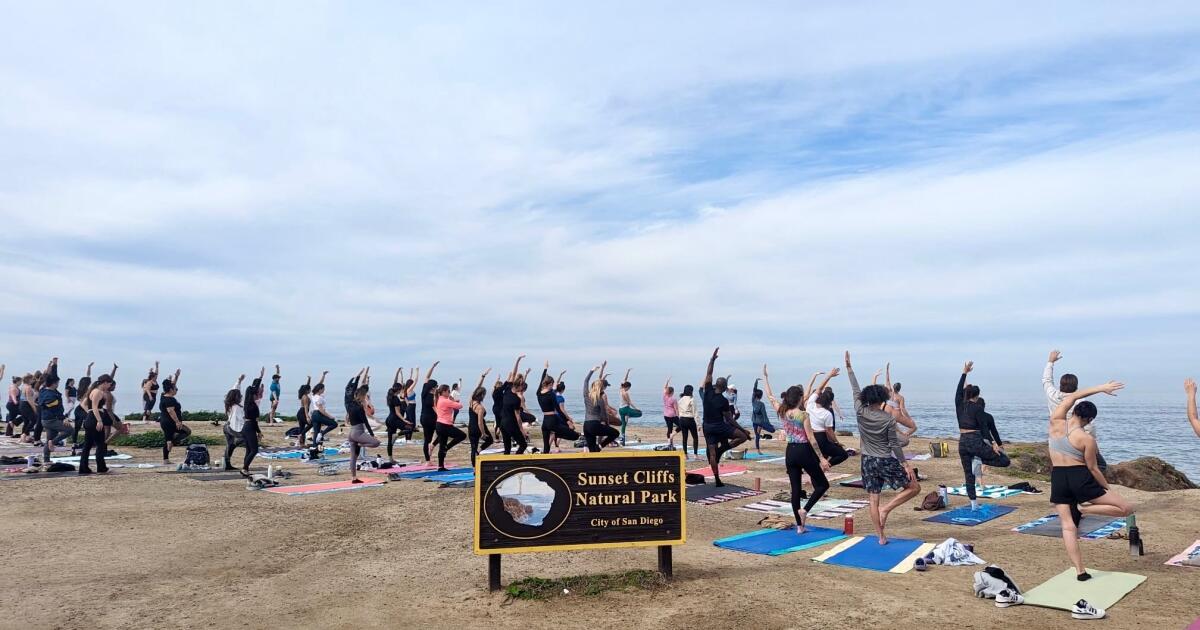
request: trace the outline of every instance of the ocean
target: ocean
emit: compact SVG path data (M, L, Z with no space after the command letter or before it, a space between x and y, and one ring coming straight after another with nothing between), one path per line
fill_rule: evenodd
M1182 386L1178 396L1150 396L1124 392L1118 397L1098 396L1092 398L1100 410L1096 425L1101 451L1111 464L1143 456L1156 456L1174 465L1195 481L1200 482L1200 441L1188 423ZM1004 397L990 392L984 396L1004 441L1037 442L1047 439L1048 410L1041 396L1027 394ZM917 437L954 437L958 435L951 391L942 396L906 392L907 405L918 425ZM640 390L635 387L631 397L644 413L643 417L630 421L633 427L661 427L665 439L665 425L662 418L660 389ZM190 394L184 390L179 398L185 410L221 410L223 393ZM855 430L848 388L836 389L839 404L849 417L838 425L839 429ZM573 387L567 390L567 411L581 424L583 413L581 392ZM738 407L742 414L742 426L750 427L750 393L748 387L739 396ZM118 395L118 406L123 414L139 411L137 397ZM298 405L293 391L280 406L280 413L294 415ZM341 418L340 390L328 397L330 411ZM372 398L379 409L377 416L381 421L385 416L383 394L374 392ZM616 388L610 390L610 403L618 403ZM536 415L536 402L531 394L527 400ZM493 422L489 397L484 403L489 409L489 422ZM465 422L465 410L458 421Z

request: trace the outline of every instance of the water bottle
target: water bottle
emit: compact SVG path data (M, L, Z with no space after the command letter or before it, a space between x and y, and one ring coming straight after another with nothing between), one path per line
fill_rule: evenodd
M948 507L949 503L949 499L948 490L945 485L938 485L938 493L941 501L943 505Z
M27 458L27 467L31 467L35 466L36 462L36 457L32 455L28 455Z
M854 520L852 515L846 515L844 519L843 534L846 535L854 535Z
M1130 555L1136 557L1144 555L1144 549L1143 542L1140 537L1140 532L1136 522L1136 515L1130 515L1127 520L1128 536L1130 547Z

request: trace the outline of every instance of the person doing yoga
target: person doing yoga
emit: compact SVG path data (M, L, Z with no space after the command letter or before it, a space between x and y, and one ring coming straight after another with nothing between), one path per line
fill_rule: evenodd
M386 402L388 409L388 415L385 421L385 426L387 433L387 452L389 462L395 463L393 448L397 434L406 430L411 433L414 423L407 418L407 405L405 401L405 385L403 379L403 367L397 369L393 384L388 390L386 396Z
M438 387L438 382L431 377L439 364L436 360L426 374L426 379L422 385L420 396L421 403L420 422L423 434L423 454L427 464L431 462L430 444L435 441L437 418L435 406L435 393Z
M915 473L904 459L904 454L897 435L897 419L886 410L889 394L886 388L880 385L871 385L861 389L852 368L850 352L846 351L845 362L854 397L854 404L861 445L861 469L863 485L869 496L871 518L877 530L879 545L887 544L886 525L888 515L899 506L916 496L922 490ZM885 486L900 491L890 502L880 507L880 495Z
M692 385L688 384L684 386L678 402L678 424L685 458L692 459L688 455L688 436L692 438L693 457L698 458L698 432L696 404Z
M96 451L96 472L103 474L109 472L104 459L107 452L107 441L106 426L111 425L111 418L105 409L109 399L108 393L115 385L115 381L111 375L102 374L88 392L88 408L90 412L84 424L85 440L80 456L79 475L88 475L94 473L89 467L89 455L94 447Z
M463 431L454 425L455 412L462 408L461 403L453 398L451 386L442 384L435 393L436 429L438 437L438 471L446 471L445 458L447 453L467 437Z
M1002 448L1002 442L995 428L994 421L985 411L985 403L979 398L980 390L978 386L966 383L967 376L973 369L973 361L968 361L964 365L955 393L955 406L960 437L958 449L963 470L966 489L972 511L978 508L975 471L973 461L977 457L985 465L1003 468L1010 467L1011 461Z
M1043 372L1042 382L1047 401L1049 413L1052 413L1067 395L1075 392L1078 388L1079 378L1074 374L1068 373L1062 374L1056 388L1054 380L1054 366L1062 357L1061 351L1053 350L1049 354L1047 362ZM1089 423L1084 430L1097 439L1097 462L1102 472L1108 468L1106 460L1098 448L1098 436L1094 424Z
M499 407L497 415L497 424L502 436L505 456L512 453L512 446L515 441L517 447L516 455L523 454L528 446L528 438L523 421L524 417L523 402L520 395L525 385L524 377L519 373L519 365L526 355L520 355L516 360L512 370L500 387L499 400Z
M669 376L663 387L662 404L664 420L666 424L666 431L668 443L671 450L674 450L674 433L679 424L679 420L678 401L675 395L675 389L670 384L671 379Z
M267 422L273 422L275 418L279 404L281 400L281 374L279 364L275 364L275 371L272 377L269 387L270 416Z
M227 393L224 399L224 405L227 421L222 430L226 445L223 459L225 471L233 471L237 469L232 465L232 456L235 448L245 444L241 434L245 424L241 386L246 376L242 374L238 378L234 385Z
M324 382L327 372L323 372L321 380L312 389L310 398L309 419L313 436L312 448L313 454L319 456L322 451L320 450L326 435L338 426L337 422L327 409L325 396L326 386Z
M626 435L628 420L631 418L642 418L643 412L632 402L630 393L631 385L629 377L632 370L630 367L626 372L620 387L621 406L618 411L620 419L620 442L622 446L626 445Z
M1189 378L1185 380L1185 392L1187 396L1187 413L1190 424L1197 436L1200 437L1200 416L1197 412L1197 385L1195 379Z
M49 465L52 451L56 442L66 437L71 431L71 427L66 423L65 410L62 394L58 391L59 379L57 372L57 358L55 358L39 392L37 402L41 422L46 434L43 444L43 465Z
M585 411L584 434L586 446L589 452L598 452L614 443L620 436L619 430L609 424L613 411L609 405L605 389L610 385L603 376L607 364L605 360L600 366L591 368L583 381L583 392ZM597 375L596 381L592 381L593 374Z
M142 393L143 405L142 422L148 422L153 412L159 389L159 385L157 380L159 371L159 362L156 361L153 368L149 371L148 375L142 382Z
M727 381L724 376L713 381L713 371L719 352L718 346L711 356L701 388L701 393L703 404L703 431L706 444L707 458L713 473L715 487L724 487L719 474L719 463L725 453L747 441L749 437L744 430L734 424L730 402L726 397Z
M757 453L761 454L760 441L761 437L764 432L771 438L776 430L771 423L767 414L766 406L763 401L763 397L764 391L758 388L759 379L756 379L752 389L752 426L754 430L754 439L755 449Z
M579 438L573 421L563 408L558 398L555 379L548 375L549 362L547 360L540 380L541 384L537 394L537 400L543 415L543 421L541 429L543 442L543 453L550 453L551 439L560 437L568 440L572 443Z
M170 465L169 455L173 445L185 447L192 432L183 422L181 405L177 399L179 379L181 375L181 369L177 369L172 377L163 381L160 402L159 424L164 436L163 455L163 465Z
M1098 416L1096 405L1083 399L1099 393L1113 396L1124 387L1122 383L1111 381L1102 385L1066 394L1050 418L1048 432L1048 444L1051 463L1051 501L1059 515L1064 543L1068 556L1076 570L1078 580L1085 581L1091 578L1085 568L1078 542L1078 527L1083 515L1091 514L1114 518L1122 518L1133 514L1134 508L1128 501L1112 490L1100 469L1096 457L1096 439L1082 429Z
M299 406L296 416L298 432L296 436L297 440L296 447L303 448L307 441L306 437L311 424L308 413L308 410L311 403L311 394L312 390L311 375L309 375L305 383L298 388L297 395Z
M485 379L492 369L488 368L480 377L478 384L473 390L469 400L468 414L469 418L468 435L471 452L471 464L473 468L479 454L491 446L495 441L486 421L487 411L483 403L488 391L484 386Z
M375 437L368 418L367 407L369 403L369 367L366 367L347 383L344 394L344 403L346 411L346 420L350 427L348 438L351 452L350 465L352 483L357 484L363 482L357 477L360 455L365 448L374 448L380 446L380 441Z
M834 397L832 388L825 387L817 390L812 390L806 404L810 425L815 433L817 446L828 460L831 466L835 466L847 460L848 454L839 441L836 434L836 423L833 405ZM830 380L840 373L835 369L830 372Z
M250 465L258 453L262 434L259 424L259 419L261 414L260 402L264 395L265 388L263 381L265 374L265 365L260 371L260 375L252 381L251 385L246 388L244 400L244 421L241 432L241 436L244 443L246 452L244 458L241 473L243 477L250 477Z
M767 365L764 364L762 378L768 400L778 415L787 439L785 462L790 484L790 499L797 533L805 533L807 514L829 489L829 483L825 474L832 465L821 452L814 448L816 437L806 412L802 407L805 398L803 387L791 386L784 392L782 401L775 398L770 385ZM814 490L803 503L803 473L808 473ZM831 376L827 376L821 388L827 384ZM835 367L831 375L838 374Z

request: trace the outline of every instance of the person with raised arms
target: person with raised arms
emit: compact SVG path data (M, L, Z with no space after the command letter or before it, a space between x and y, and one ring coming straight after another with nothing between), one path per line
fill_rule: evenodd
M834 396L832 388L826 386L821 388L810 390L810 394L805 407L809 417L809 422L815 434L817 447L827 459L832 467L848 460L848 453L840 443L836 434L836 422L834 410ZM830 380L840 373L836 370L830 372Z
M780 419L787 440L785 462L790 484L790 499L797 533L804 533L808 513L830 487L825 473L831 466L825 455L813 447L816 443L816 435L807 413L803 408L805 390L799 386L791 386L784 392L782 400L775 399L770 385L767 365L764 363L762 378L768 400ZM808 473L814 490L804 503L803 473ZM821 390L838 371L835 367L821 384ZM812 390L812 381L808 387Z
M159 362L155 361L154 367L149 371L147 377L141 382L143 405L142 422L149 422L150 418L153 413L159 389L159 385L157 380L159 371Z
M1062 374L1056 387L1054 380L1054 365L1063 357L1058 349L1050 351L1043 373L1042 382L1047 401L1049 413L1053 413L1057 407L1067 395L1077 391L1079 381L1077 375L1069 373ZM1097 449L1097 461L1101 471L1106 471L1107 463L1102 453ZM1096 433L1096 427L1089 423L1084 430L1094 437L1098 437Z
M560 412L567 420L569 427L579 435L579 429L570 415L566 410L566 405L565 392L566 386L563 377L565 376L566 370L560 372L556 380L555 391L555 396ZM559 445L559 436L555 435L552 444L556 452L561 452ZM580 439L577 437L576 442Z
M311 425L308 414L308 408L310 403L312 390L311 375L309 375L305 383L298 388L297 395L299 406L296 415L298 428L297 439L297 446L302 448L306 443L306 439L307 433Z
M747 441L750 436L733 424L731 405L725 395L727 387L727 380L724 376L713 381L713 371L719 352L718 346L711 356L701 388L701 393L703 404L703 431L706 444L707 458L713 473L715 486L724 487L719 475L719 463L725 453Z
M886 410L889 393L884 386L874 384L861 389L852 368L850 352L846 351L845 362L854 397L854 404L861 445L861 469L863 485L869 496L871 518L877 530L879 545L887 544L886 525L888 514L917 495L922 490L915 473L906 461L897 434L897 419ZM880 494L885 487L901 491L885 506L880 506Z
M39 419L46 434L43 444L43 465L49 465L51 453L56 442L70 434L71 429L65 421L65 409L62 395L58 390L60 380L57 371L57 358L54 358L44 380L43 385L38 395L37 404L40 415Z
M467 435L469 440L471 452L471 464L473 468L479 454L491 446L494 442L493 434L489 429L486 421L487 411L483 404L487 391L484 386L485 380L492 368L488 368L481 376L469 399L468 410L469 422Z
M973 369L973 361L969 361L964 364L963 371L958 382L954 398L958 425L960 436L958 447L960 462L964 472L965 487L972 511L978 508L976 488L977 478L974 461L977 457L984 465L1003 468L1011 466L1011 461L1004 451L992 418L985 410L985 404L980 397L980 388L976 385L966 383L967 376ZM989 442L989 432L994 440Z
M403 368L399 367L396 371L393 384L386 392L386 402L388 410L388 414L385 420L385 426L387 434L387 451L389 462L395 463L393 451L397 433L407 430L411 432L415 424L407 419L407 405L405 401L405 385L403 379Z
M173 445L185 446L192 432L183 422L181 404L177 401L178 385L181 374L181 369L177 369L172 378L165 379L162 384L162 393L160 399L160 407L159 424L164 436L163 455L163 465L170 465L169 455Z
M693 386L689 384L684 386L677 405L678 413L678 426L685 458L688 458L688 438L690 434L692 440L693 456L698 459L698 426L696 420L698 416L696 408Z
M1185 391L1187 395L1187 412L1189 421L1197 436L1200 437L1200 416L1197 412L1197 404L1196 400L1197 394L1197 385L1194 379L1188 378L1185 382Z
M364 448L374 448L380 446L380 441L375 437L368 418L369 396L369 367L366 367L347 383L344 393L344 403L346 411L346 420L350 427L348 438L351 452L350 463L351 479L354 484L363 483L357 476L360 456Z
M107 442L106 426L112 423L111 417L106 413L105 408L109 401L108 392L115 384L113 376L102 374L89 390L87 407L90 412L84 424L85 440L80 456L79 475L88 475L94 473L89 467L89 458L92 448L96 449L96 473L106 474L108 470L104 459L107 451Z
M600 366L591 368L583 380L583 392L585 411L584 434L588 452L598 452L609 446L619 438L620 432L608 423L613 411L609 405L605 390L609 385L604 373L607 364L605 360ZM599 372L595 381L592 381L592 375Z
M1048 431L1048 444L1051 463L1051 502L1058 513L1067 554L1076 570L1078 581L1085 581L1091 578L1086 570L1078 543L1078 525L1084 514L1092 514L1115 518L1126 517L1134 513L1133 505L1112 490L1098 466L1095 438L1082 429L1099 415L1095 404L1082 399L1101 393L1113 396L1125 386L1120 382L1110 381L1103 385L1067 394L1050 417ZM1104 616L1103 610L1085 611L1075 610L1072 615L1080 618L1078 614L1089 615L1081 618L1099 618Z
M241 473L243 477L250 478L250 465L258 453L262 436L259 420L261 413L260 402L264 395L265 389L263 382L265 375L265 365L260 369L260 375L252 381L251 385L246 388L244 399L244 413L245 417L241 432L241 436L244 443L246 452L243 461Z
M313 435L312 450L319 455L321 446L327 434L337 427L337 422L332 415L326 408L325 396L326 386L324 382L327 372L325 371L317 385L313 386L310 397L309 418L310 425Z
M631 418L642 418L643 412L632 402L630 393L631 385L629 378L632 368L628 368L619 389L620 390L621 406L618 410L620 421L620 442L622 446L626 445L626 436L628 421Z
M226 394L224 400L224 407L227 420L222 430L226 445L223 461L225 471L232 471L236 470L231 461L233 453L236 447L245 445L241 433L245 423L241 387L246 375L242 374L238 378L234 385Z
M423 433L423 454L427 464L431 462L430 444L435 442L436 434L437 415L434 407L435 401L435 392L438 386L438 382L432 378L434 372L440 362L436 360L425 375L426 379L422 385L420 396L421 405L420 416L420 421Z
M664 419L666 426L666 435L670 449L674 451L674 433L679 424L679 420L678 401L675 395L675 389L670 384L671 378L668 377L663 387L662 400L662 406Z
M267 423L273 422L277 413L278 406L281 400L281 373L279 364L275 364L275 371L272 377L269 387L270 416Z
M752 426L754 430L754 441L755 449L758 454L762 454L760 443L761 437L764 432L771 438L777 429L771 424L763 399L764 391L758 388L759 379L756 379L752 388Z
M543 443L543 453L551 453L551 439L563 438L568 440L572 443L579 438L579 434L575 429L573 421L563 408L556 390L556 380L548 374L549 361L546 361L540 380L541 384L537 393L537 401L543 414L543 419L541 428Z
M466 434L460 429L454 425L455 412L462 408L461 403L453 398L450 386L443 384L436 391L434 404L437 415L437 430L439 447L438 452L438 471L446 471L445 460L446 454L454 447L467 438Z
M524 378L519 371L519 365L526 355L522 354L516 360L512 370L505 381L500 385L498 394L494 394L499 405L497 412L497 425L501 433L504 447L504 455L512 454L512 446L515 441L517 448L516 454L523 454L528 446L528 438L523 421L523 404L519 393L524 385Z

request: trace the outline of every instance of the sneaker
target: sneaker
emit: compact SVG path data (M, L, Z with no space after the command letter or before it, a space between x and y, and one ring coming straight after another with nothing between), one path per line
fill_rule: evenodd
M1020 605L1024 603L1024 597L1020 594L1007 589L1005 589L998 594L995 599L995 605L1000 608L1005 608L1016 605Z
M1075 619L1088 620L1101 619L1105 617L1106 612L1102 609L1095 608L1086 601L1081 599L1072 607L1072 617Z

